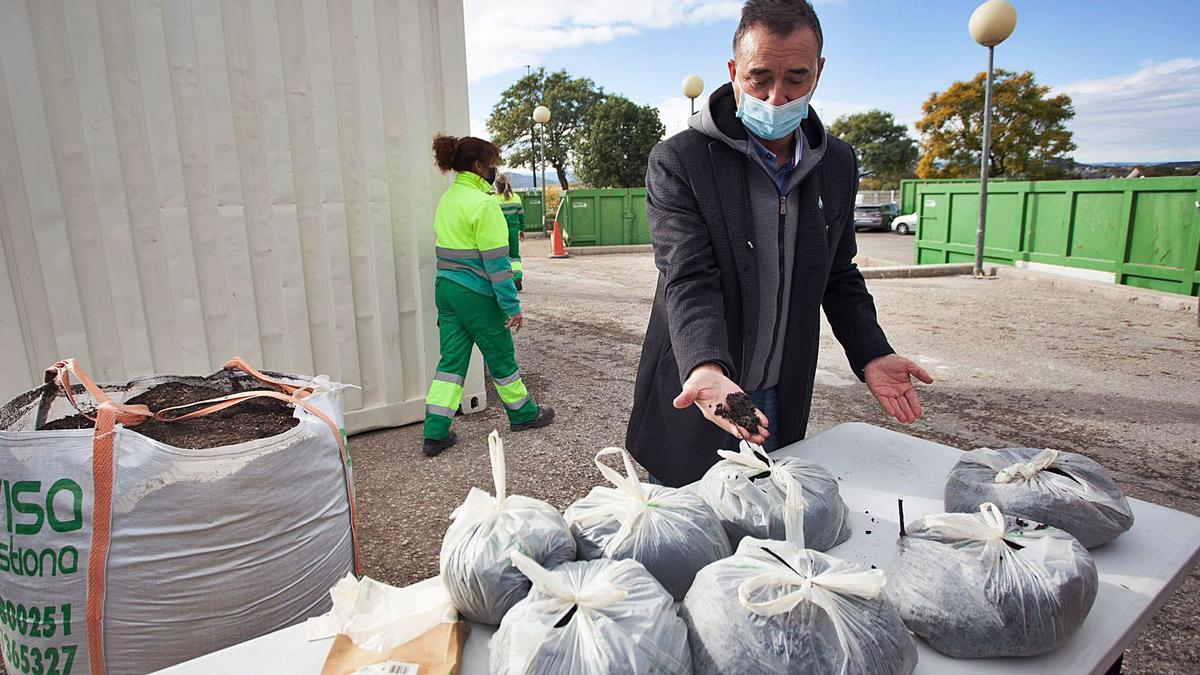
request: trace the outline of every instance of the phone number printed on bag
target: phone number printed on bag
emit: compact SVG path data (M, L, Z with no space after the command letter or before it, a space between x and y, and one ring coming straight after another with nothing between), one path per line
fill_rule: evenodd
M43 638L54 638L61 624L62 636L70 636L72 631L71 625L72 607L69 603L57 606L28 607L0 597L0 624L20 633L24 636ZM57 620L61 616L61 622Z
M10 667L26 675L70 675L77 650L77 645L67 645L41 648L24 644L12 639L8 635L0 633L0 638L3 642L3 652Z

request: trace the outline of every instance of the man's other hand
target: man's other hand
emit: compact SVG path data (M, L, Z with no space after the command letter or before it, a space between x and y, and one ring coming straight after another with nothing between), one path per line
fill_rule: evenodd
M705 363L698 366L693 370L684 384L681 394L674 400L674 407L682 410L694 404L699 408L706 419L738 438L760 445L771 435L767 429L769 421L759 409L755 411L759 419L760 428L758 432L752 434L746 429L721 416L717 415L715 411L718 404L724 403L729 395L744 392L741 388L726 376L721 366L715 363Z
M913 422L921 416L922 409L910 376L914 376L925 384L933 384L933 379L927 372L910 359L894 354L889 354L870 361L864 369L865 381L870 391L879 401L885 412L900 422L908 424Z

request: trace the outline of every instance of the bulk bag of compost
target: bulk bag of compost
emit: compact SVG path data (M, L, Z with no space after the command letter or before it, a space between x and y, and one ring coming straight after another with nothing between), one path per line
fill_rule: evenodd
M1128 501L1105 468L1089 458L1079 454L1048 449L1015 448L995 449L984 448L964 453L949 474L944 495L945 510L952 512L973 512L984 502L994 503L1006 514L1019 516L1062 529L1074 536L1086 548L1093 548L1109 542L1131 528L1134 518Z
M343 438L342 385L279 373L264 375L237 359L210 377L149 376L114 385L95 385L71 359L50 368L45 385L19 396L0 409L0 473L8 538L0 546L0 594L17 616L29 616L29 623L0 623L9 673L28 672L38 667L62 673L140 673L157 670L303 621L330 609L329 588L355 568L356 546L352 477Z
M560 513L546 502L526 497L507 494L505 461L503 444L496 430L489 437L490 454L496 497L476 488L471 489L464 503L452 514L454 519L443 540L440 556L441 576L456 608L464 617L481 623L497 625L506 612L527 594L531 583L512 563L511 552L518 551L528 556L544 567L550 568L575 559L575 541L568 526Z
M686 626L676 613L673 598L640 563L634 560L601 559L566 563L551 571L543 568L529 558L514 551L512 561L533 583L527 598L516 604L505 616L490 643L490 672L494 675L639 675L650 673L665 675L688 675L692 672Z
M1074 537L1059 529L1005 515L992 503L986 503L974 514L949 513L925 516L921 522L910 524L899 542L897 555L890 571L886 591L910 630L938 651L956 658L1032 657L1063 645L1085 620L1099 588L1097 573L1092 557Z
M601 473L614 487L595 486L588 495L569 506L564 515L576 539L578 559L588 560L604 557L617 559L631 558L640 562L677 599L682 599L698 570L713 561L730 555L731 549L723 526L711 508L697 495L674 488L640 483L629 454L618 448L606 448L597 454L594 461ZM621 455L627 474L622 476L603 462L603 457Z
M790 533L793 542L810 549L824 551L849 539L848 508L841 499L836 478L821 466L811 461L795 457L773 459L758 446L742 441L739 452L720 450L716 452L723 459L709 469L699 482L699 493L721 520L732 544L736 545L743 537L786 540L785 532Z
M712 563L699 572L680 609L687 626L695 673L703 675L754 673L772 674L807 673L820 674L857 673L887 675L912 673L918 660L915 646L895 607L884 597L885 574L789 542L761 540L745 537L732 557Z

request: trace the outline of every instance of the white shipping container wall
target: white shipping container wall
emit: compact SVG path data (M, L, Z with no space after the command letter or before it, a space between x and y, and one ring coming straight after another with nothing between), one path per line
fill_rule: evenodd
M350 432L419 421L438 349L432 290L435 267L432 220L435 203L449 181L432 166L431 137L438 130L460 135L469 129L462 0L0 0L0 400L40 383L44 369L61 358L75 357L96 381L120 381L144 373L210 373L235 354L262 368L328 376L361 387L348 397ZM476 410L484 405L482 367L477 353L463 405Z

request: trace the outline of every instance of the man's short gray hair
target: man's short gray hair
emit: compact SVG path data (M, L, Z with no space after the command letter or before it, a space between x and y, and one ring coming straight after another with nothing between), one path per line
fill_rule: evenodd
M823 48L823 34L819 20L811 4L805 0L748 0L742 8L741 18L733 39L733 49L736 54L741 41L745 34L753 28L760 27L775 35L789 35L801 26L806 26L812 29L817 39L819 54Z

